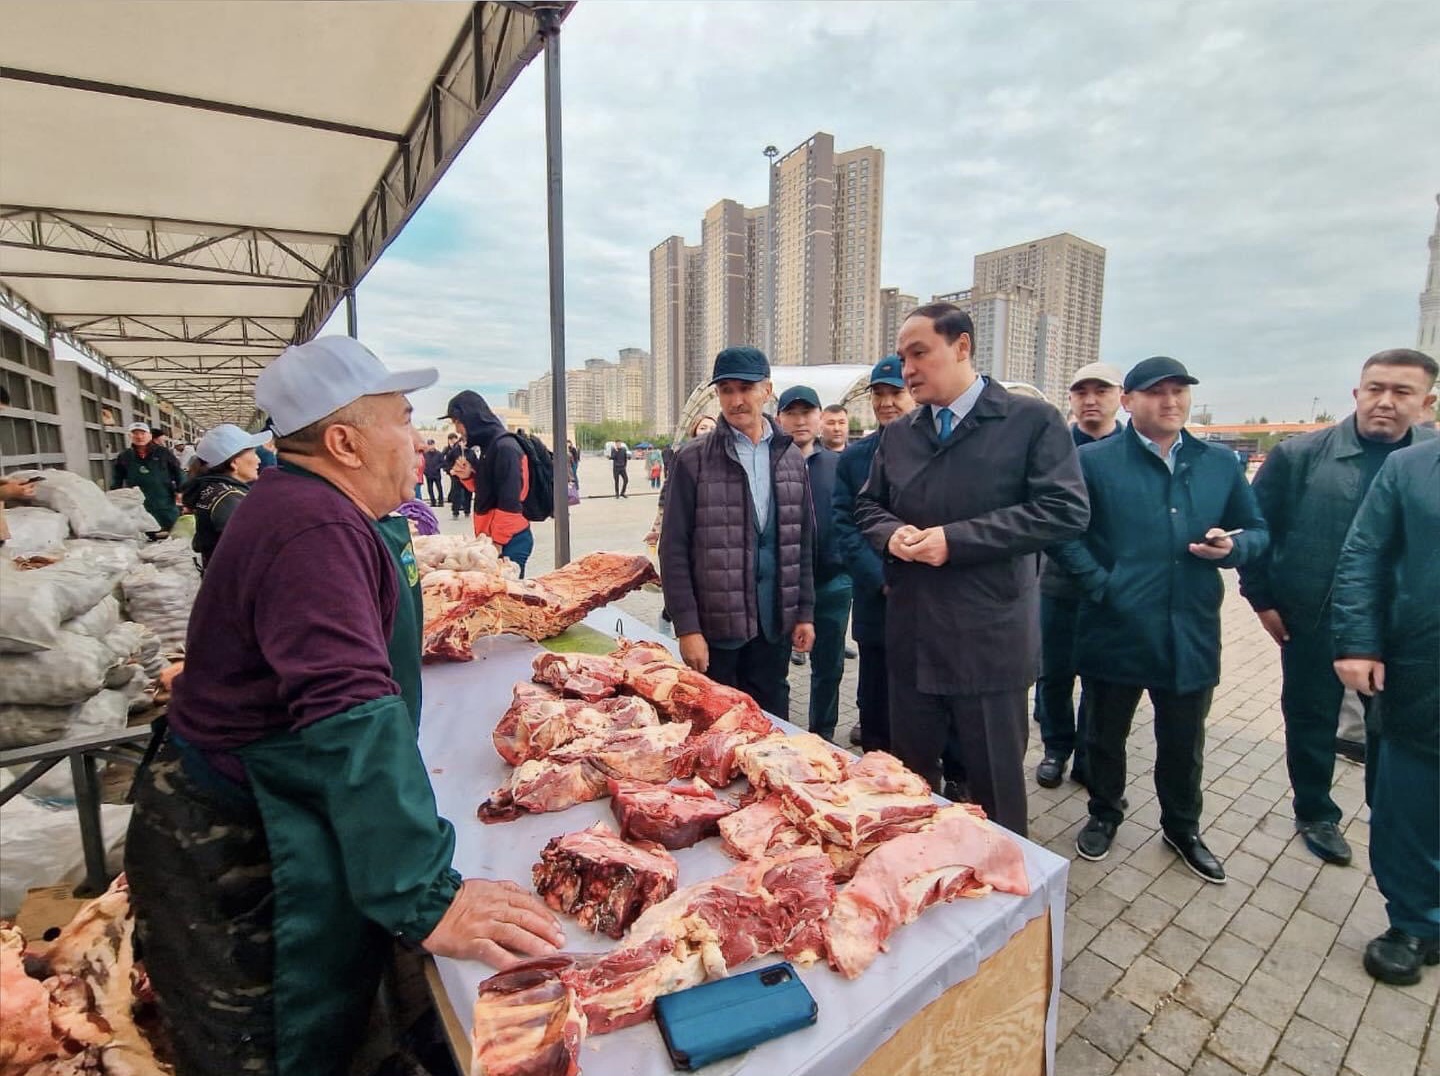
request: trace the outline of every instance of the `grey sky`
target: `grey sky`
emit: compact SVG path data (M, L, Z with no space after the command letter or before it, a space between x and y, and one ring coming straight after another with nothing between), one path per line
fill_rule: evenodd
M1312 404L1343 414L1360 360L1380 348L1413 345L1440 175L1440 4L1295 2L1201 3L1131 2L827 3L630 3L582 0L564 27L568 365L649 343L647 251L672 232L697 242L703 209L724 196L752 205L765 200L765 144L788 150L818 129L834 133L838 149L874 144L887 152L882 281L923 297L968 285L975 253L1066 230L1108 248L1102 355L1123 368L1155 352L1180 357L1202 381L1195 394L1223 419L1308 417ZM420 415L438 414L447 393L466 386L497 394L539 375L549 365L541 61L525 72L360 291L360 333L392 364L421 361L442 367L442 385L417 399Z

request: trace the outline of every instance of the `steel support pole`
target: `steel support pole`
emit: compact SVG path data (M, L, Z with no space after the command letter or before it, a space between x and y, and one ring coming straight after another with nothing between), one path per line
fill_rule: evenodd
M356 299L356 294L354 288L348 288L345 293L347 335L353 338L358 338L358 319Z
M560 8L536 6L535 12L544 44L545 109L547 160L548 257L550 308L552 395L552 424L556 480L554 484L554 565L558 567L570 562L570 547L565 360L563 216L563 180L561 128Z
M86 896L94 896L104 891L109 882L105 860L105 848L100 809L100 792L95 760L83 752L69 756L86 873Z

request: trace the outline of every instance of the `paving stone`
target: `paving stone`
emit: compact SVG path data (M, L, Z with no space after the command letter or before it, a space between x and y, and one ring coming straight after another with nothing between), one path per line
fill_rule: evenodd
M1249 822L1239 831L1242 837L1242 844L1237 850L1227 857L1224 864L1227 876L1231 879L1241 881L1253 886L1265 877L1270 865L1268 861L1244 850L1244 840L1251 832Z
M1360 1076L1397 1076L1415 1071L1419 1060L1419 1050L1380 1031L1361 1025L1351 1040L1344 1064Z
M1302 1017L1297 1017L1287 1026L1274 1055L1304 1076L1333 1076L1339 1069L1344 1058L1348 1044L1347 1040L1339 1034Z
M1188 1069L1213 1031L1212 1021L1173 1000L1155 1013L1142 1038L1152 1050L1183 1069Z
M1127 904L1143 893L1153 880L1151 876L1128 864L1122 864L1110 873L1101 884L1101 888L1112 893Z
M1296 859L1287 853L1279 857L1271 866L1267 874L1268 877L1302 891L1307 890L1318 872L1320 865L1318 860L1307 862Z
M1094 953L1087 950L1063 967L1061 978L1062 989L1078 1001L1088 1006L1095 1006L1122 976L1122 970Z
M1248 904L1235 913L1227 926L1227 932L1235 934L1257 946L1268 947L1277 939L1287 923L1285 919Z
M1364 971L1360 956L1351 950L1343 949L1334 949L1323 961L1318 971L1319 977L1336 984L1362 1000L1367 998L1376 984L1374 980Z
M1259 1074L1268 1062L1280 1036L1281 1032L1241 1009L1232 1007L1217 1024L1209 1049L1243 1073Z
M1201 963L1193 968L1182 980L1175 993L1176 998L1200 1014L1215 1021L1223 1016L1240 989L1240 983Z
M1080 1022L1089 1012L1089 1008L1061 990L1057 1020L1057 1042L1063 1042Z
M1205 831L1204 836L1205 842L1214 854L1223 860L1227 859L1240 843L1240 835L1219 830Z
M1328 953L1336 938L1337 926L1302 910L1293 913L1279 939L1278 944L1282 946L1292 946L1323 955Z
M1202 1053L1190 1070L1189 1076L1238 1076L1238 1070L1228 1063L1207 1050Z
M1065 924L1062 959L1067 964L1081 954L1098 932L1098 928L1077 917L1067 915Z
M1128 1000L1148 1013L1154 1013L1164 1000L1179 984L1181 975L1150 957L1142 955L1136 958L1114 989L1114 993Z
M1232 910L1218 905L1209 900L1195 899L1183 906L1173 922L1204 938L1212 939L1218 937L1233 914Z
M1235 1001L1235 1005L1278 1029L1285 1029L1300 1000L1300 992L1293 981L1280 979L1261 971L1255 971L1245 983Z
M1085 892L1070 910L1072 915L1098 928L1102 928L1110 924L1126 908L1126 901L1103 887L1097 886Z
M1361 1019L1362 1024L1390 1035L1405 1043L1418 1044L1422 1042L1431 1017L1431 1007L1404 993L1407 988L1384 988L1374 990Z
M1252 894L1249 903L1282 918L1288 918L1304 897L1302 892L1268 877L1258 884Z
M1116 1072L1115 1076L1184 1076L1183 1071L1142 1044L1136 1044L1130 1051Z
M1123 1059L1149 1022L1148 1013L1121 997L1111 996L1093 1008L1088 1016L1077 1026L1076 1033L1117 1061Z
M1227 932L1215 940L1202 958L1203 963L1225 974L1238 982L1244 982L1259 964L1265 955L1264 950L1240 937Z
M1122 919L1152 938L1164 930L1176 914L1176 909L1166 902L1148 893L1142 893L1132 900L1121 914Z
M1078 1033L1073 1033L1057 1049L1055 1069L1057 1074L1062 1072L1068 1076L1110 1076L1116 1068L1116 1062L1100 1050L1083 1040Z
M1164 852L1172 865L1150 885L1147 891L1156 896L1179 908L1185 907L1201 888L1206 884L1189 872L1186 868L1174 864L1174 853L1166 847Z
M1304 1076L1283 1062L1277 1059L1272 1059L1263 1072L1263 1076Z
M1355 904L1364 884L1364 874L1352 868L1344 868L1330 865L1322 868L1315 881L1305 895L1300 906L1306 911L1330 922L1340 924L1345 922Z
M1172 924L1156 936L1147 952L1152 957L1183 976L1193 968L1203 954L1209 943L1181 927Z
M1267 863L1271 863L1285 850L1285 842L1277 838L1272 837L1253 827L1242 840L1241 850L1249 854L1253 855Z
M1148 936L1122 920L1115 920L1102 930L1089 947L1090 951L1122 968L1128 967L1148 946L1151 940Z
M1297 1010L1299 1014L1321 1026L1348 1037L1353 1031L1360 1019L1365 1005L1366 994L1357 994L1323 977L1317 977L1311 984Z

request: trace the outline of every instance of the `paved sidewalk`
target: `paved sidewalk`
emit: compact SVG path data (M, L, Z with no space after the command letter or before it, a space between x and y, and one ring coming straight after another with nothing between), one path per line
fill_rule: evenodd
M1207 727L1203 832L1209 847L1224 859L1230 882L1208 886L1188 872L1161 840L1153 784L1153 714L1143 703L1130 740L1128 794L1132 808L1105 863L1091 863L1074 856L1074 838L1087 813L1085 791L1068 779L1053 791L1033 785L1033 769L1041 754L1037 728L1030 739L1030 837L1071 860L1056 1076L1230 1076L1237 1073L1268 1076L1440 1076L1440 1035L1434 1029L1440 968L1429 968L1418 987L1395 988L1375 983L1360 966L1364 945L1387 926L1380 896L1369 871L1362 768L1337 760L1336 800L1346 812L1342 826L1357 856L1349 869L1320 864L1294 834L1283 748L1278 651L1236 591L1229 571L1223 619L1223 673ZM603 549L643 551L641 540L655 511L655 498L587 499L573 513L574 553ZM855 720L855 662L849 661L841 691L841 743ZM792 714L802 726L808 697L808 669L792 669ZM639 593L621 603L633 615L657 624L659 595ZM551 565L551 526L538 526L534 572ZM585 460L581 480L609 486L603 461Z

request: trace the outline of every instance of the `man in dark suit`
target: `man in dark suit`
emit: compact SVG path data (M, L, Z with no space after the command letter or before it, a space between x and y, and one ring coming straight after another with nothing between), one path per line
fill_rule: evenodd
M1045 402L1015 395L977 373L971 358L974 329L969 315L951 303L934 303L919 308L905 320L897 340L906 385L919 407L883 429L868 480L857 498L857 523L884 558L889 595L886 620L892 747L905 764L938 787L942 776L941 754L953 731L973 796L993 820L1022 835L1026 832L1026 785L1023 762L1028 731L1027 695L1039 661L1037 554L1047 547L1081 535L1088 520L1088 505L1072 439L1057 409Z

